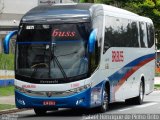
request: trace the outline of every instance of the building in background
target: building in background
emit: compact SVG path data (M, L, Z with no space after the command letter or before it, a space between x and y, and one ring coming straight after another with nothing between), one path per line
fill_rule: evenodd
M40 5L52 5L56 3L70 3L77 2L80 0L0 0L0 53L2 53L2 49L3 47L2 42L5 36L8 32L13 30L18 29L18 27L20 20L25 13L32 8L37 6Z

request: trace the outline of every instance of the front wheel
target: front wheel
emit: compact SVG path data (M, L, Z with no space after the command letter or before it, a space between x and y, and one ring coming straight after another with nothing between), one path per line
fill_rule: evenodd
M109 97L107 96L109 96L106 88L104 88L102 95L103 95L102 98L102 103L100 107L98 107L98 111L101 113L103 113L107 111L108 110L109 102Z
M34 113L35 111L36 115L41 116L45 115L47 111L47 110L36 108L34 108Z

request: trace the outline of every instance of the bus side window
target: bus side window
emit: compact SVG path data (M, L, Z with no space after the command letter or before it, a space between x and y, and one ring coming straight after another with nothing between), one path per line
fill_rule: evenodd
M140 22L140 39L141 47L143 48L147 48L148 46L147 35L146 24L144 22Z
M129 46L134 47L140 47L138 39L138 29L137 22L133 21L131 23L131 34L130 32L131 37L130 35L131 39L130 38L131 41L131 45Z
M154 42L154 28L152 24L148 23L147 24L147 31L148 35L147 33L148 37L147 41L148 39L148 46L149 48L153 46Z

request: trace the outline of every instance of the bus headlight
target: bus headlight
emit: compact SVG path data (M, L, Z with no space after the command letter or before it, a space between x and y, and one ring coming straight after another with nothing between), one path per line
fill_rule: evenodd
M89 84L76 88L69 90L68 90L65 92L72 93L78 93L91 87L91 84Z
M44 97L48 97L46 94L48 92L49 92L53 95L49 97L61 97L72 95L76 93L78 93L87 89L91 87L91 84L88 84L77 88L76 88L65 91L34 91L23 88L16 86L15 87L16 90L22 93L24 93L31 96L34 96L41 97L39 96Z

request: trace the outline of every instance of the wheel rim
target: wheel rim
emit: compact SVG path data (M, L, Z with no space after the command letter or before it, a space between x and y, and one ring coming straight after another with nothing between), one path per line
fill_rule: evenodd
M103 105L102 105L104 110L107 110L108 106L108 95L106 91L104 89L103 96Z
M142 102L144 94L143 89L142 83L141 82L140 89L140 99Z

